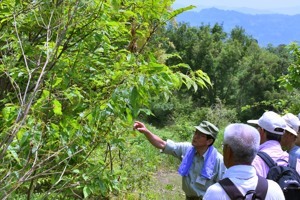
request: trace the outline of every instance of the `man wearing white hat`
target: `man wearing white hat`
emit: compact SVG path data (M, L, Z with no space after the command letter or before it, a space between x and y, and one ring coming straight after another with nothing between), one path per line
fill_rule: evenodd
M287 166L289 159L289 155L287 152L283 151L280 144L281 138L285 131L294 132L293 128L290 128L282 117L276 113L272 111L267 111L257 120L248 120L247 122L250 124L254 124L258 126L258 130L260 134L260 145L259 150L268 154L278 165L283 166ZM269 170L268 165L263 161L261 157L257 155L254 159L252 163L256 170L257 174L261 176L266 177ZM300 165L298 162L296 170L300 175Z
M296 145L295 144L296 141L298 137L300 122L297 116L291 113L287 113L282 117L286 122L288 126L292 128L292 130L290 131L285 131L282 137L281 142L282 147L287 150L291 157L300 158L300 147ZM294 163L290 163L293 165L294 165Z

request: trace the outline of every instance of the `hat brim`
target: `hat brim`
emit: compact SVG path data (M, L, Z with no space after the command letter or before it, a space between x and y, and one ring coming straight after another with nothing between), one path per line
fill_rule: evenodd
M194 126L196 129L202 133L207 134L205 135L210 135L214 138L215 138L212 133L211 133L200 126Z
M248 120L247 123L252 124L257 124L258 126L258 120Z
M285 127L287 128L283 129L289 132L298 137L298 135L296 131L295 130L288 126Z

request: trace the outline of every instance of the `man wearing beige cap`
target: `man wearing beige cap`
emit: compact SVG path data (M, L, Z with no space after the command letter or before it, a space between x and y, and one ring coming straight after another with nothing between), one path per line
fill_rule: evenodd
M297 139L299 130L300 122L297 116L291 113L288 113L281 117L286 121L286 122L289 127L292 128L290 131L285 131L282 137L281 142L281 146L289 153L290 157L295 158L300 158L300 147L295 144L295 143ZM290 159L290 164L291 166L295 166L296 163L291 161L296 161L296 159Z
M162 150L163 153L169 154L174 156L181 160L181 163L178 170L179 174L182 176L182 188L186 195L186 200L201 200L209 186L219 181L222 177L226 169L223 162L223 156L212 146L217 137L219 130L215 125L207 121L202 121L199 126L195 126L195 131L193 137L192 142L174 142L171 140L164 141L158 136L149 131L143 123L136 121L134 124L134 129L144 134L151 144L155 147Z
M285 131L291 132L295 131L289 127L281 116L276 113L272 111L267 111L257 120L248 120L247 122L250 124L254 124L258 126L258 130L260 134L260 145L259 150L266 153L280 166L287 166L289 159L289 155L287 152L283 151L280 144L281 138ZM269 170L268 166L261 157L257 155L254 159L252 163L256 170L257 174L263 177L267 177L267 174ZM296 170L300 174L300 164L297 164Z

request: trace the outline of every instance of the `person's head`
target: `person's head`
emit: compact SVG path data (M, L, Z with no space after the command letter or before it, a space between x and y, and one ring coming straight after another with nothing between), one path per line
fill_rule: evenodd
M249 125L240 123L235 123L227 126L224 132L223 149L224 163L227 168L232 167L230 166L241 164L250 166L258 151L260 142L260 137L259 133L257 129Z
M195 126L195 131L192 142L192 145L197 148L198 147L209 146L213 145L214 142L217 137L219 130L215 125L207 121L203 121L197 126Z
M290 128L291 128L290 130L286 130L283 135L281 141L281 143L282 147L288 150L289 150L295 145L296 139L297 139L299 130L300 122L297 116L291 113L288 113L283 116L282 117Z
M260 143L262 144L267 141L270 140L275 140L279 142L281 141L281 138L285 130L286 130L290 131L291 129L286 123L284 119L278 114L272 111L267 111L257 120L248 120L247 123L252 124L254 124L257 128L260 134L261 138Z

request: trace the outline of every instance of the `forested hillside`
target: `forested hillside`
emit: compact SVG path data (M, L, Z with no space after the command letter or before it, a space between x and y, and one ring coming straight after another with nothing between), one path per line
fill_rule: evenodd
M133 121L137 119L145 122L164 139L172 137L178 140L189 140L193 126L205 119L217 124L221 129L230 122L244 121L259 116L266 110L273 110L279 113L291 112L295 113L300 111L299 89L300 85L300 50L298 45L260 47L255 39L247 35L243 28L234 28L229 34L218 24L193 27L186 24L177 24L175 17L179 14L193 8L192 6L176 10L171 9L172 1L108 1L78 0L56 1L24 1L2 0L0 8L0 141L0 199L108 199L112 197L120 199L150 199L157 194L149 193L147 188L152 174L161 167L169 167L173 161L159 155L145 140L144 136L132 130Z

